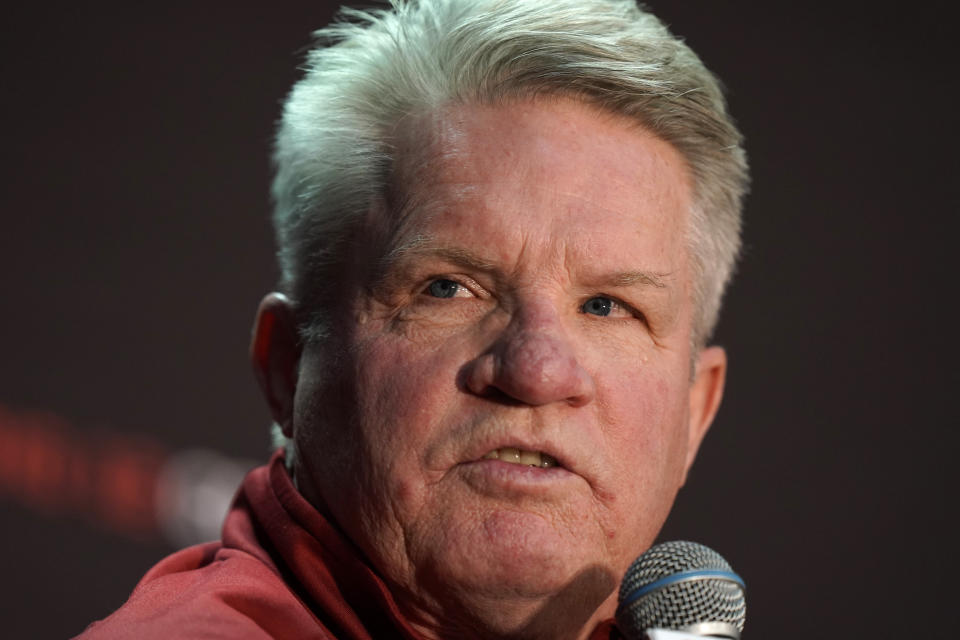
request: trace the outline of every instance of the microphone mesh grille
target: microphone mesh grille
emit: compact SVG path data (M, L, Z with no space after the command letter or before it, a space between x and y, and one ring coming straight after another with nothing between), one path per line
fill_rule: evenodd
M745 619L745 597L741 586L730 581L718 579L697 579L678 582L648 593L617 613L618 625L623 629L648 629L655 628L679 630L704 622L726 622L742 631ZM673 574L695 570L710 570L733 571L725 559L713 550L701 544L685 541L671 541L654 546L636 560L628 570L620 587L619 598L620 603L637 589Z

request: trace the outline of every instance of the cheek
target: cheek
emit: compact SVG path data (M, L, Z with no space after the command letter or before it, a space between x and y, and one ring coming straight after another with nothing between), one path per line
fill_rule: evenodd
M681 429L683 416L687 402L685 388L651 371L621 375L603 387L602 408L608 415L610 436L623 441L630 449L651 450L660 450L676 437Z
M428 411L426 404L434 397L433 388L437 384L436 373L440 364L436 355L428 350L417 352L401 342L389 340L382 340L365 345L360 355L357 371L357 383L360 388L359 406L367 419L367 424L381 422L391 425L391 430L401 430L416 426L417 422L408 420Z
M441 430L444 412L451 404L450 390L455 390L455 376L440 349L421 349L402 339L383 335L359 342L349 355L337 358L336 374L318 355L305 368L301 381L311 392L298 400L299 425L298 441L306 473L335 518L381 567L403 566L403 526L416 516L426 499L430 479L423 463L423 453Z
M613 461L611 481L616 502L615 510L628 522L624 529L636 531L644 543L650 543L665 519L682 478L682 462L685 458L687 401L685 386L647 374L640 374L612 386L605 402L608 414L605 420L609 458Z
M429 442L440 435L445 414L453 404L452 399L457 394L456 381L457 359L445 348L426 348L399 337L389 335L365 342L358 353L357 378L357 427L366 441L367 455L390 473L382 480L395 482L422 472L424 454Z
M423 518L424 507L432 503L431 489L443 472L429 468L425 460L432 445L443 439L449 425L447 414L455 404L457 359L453 350L435 347L425 348L401 337L387 334L364 342L358 347L355 369L355 410L352 428L361 442L356 466L346 471L348 477L362 476L361 484L348 489L357 492L357 513L350 517L360 518L353 536L381 568L389 573L392 579L402 583L412 579L407 547L413 524Z

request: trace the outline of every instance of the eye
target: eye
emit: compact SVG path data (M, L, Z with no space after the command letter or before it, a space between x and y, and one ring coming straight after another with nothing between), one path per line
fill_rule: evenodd
M437 298L451 298L456 297L459 292L462 296L466 290L457 282L447 279L436 279L429 284L426 291L430 295Z
M610 298L598 296L588 299L580 308L583 313L601 316L609 316L620 305Z

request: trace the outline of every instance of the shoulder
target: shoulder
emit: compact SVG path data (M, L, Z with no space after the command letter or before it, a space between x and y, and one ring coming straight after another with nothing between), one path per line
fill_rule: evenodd
M83 640L104 640L113 638L164 639L171 638L223 638L255 640L286 637L311 638L329 640L333 638L273 569L252 555L236 549L223 548L219 543L209 543L182 550L164 559L147 573L121 608L105 619L89 626L79 637Z

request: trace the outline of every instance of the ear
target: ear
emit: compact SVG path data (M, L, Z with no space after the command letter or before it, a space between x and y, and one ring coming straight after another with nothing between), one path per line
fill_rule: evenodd
M727 366L727 358L723 347L713 346L702 350L698 357L695 374L689 393L689 422L687 451L683 479L684 483L701 443L714 418L722 400Z
M301 348L292 304L288 298L281 293L273 292L264 297L259 306L252 334L249 354L255 375L270 408L273 418L288 438L292 436L292 419L295 393L297 384L297 372Z

